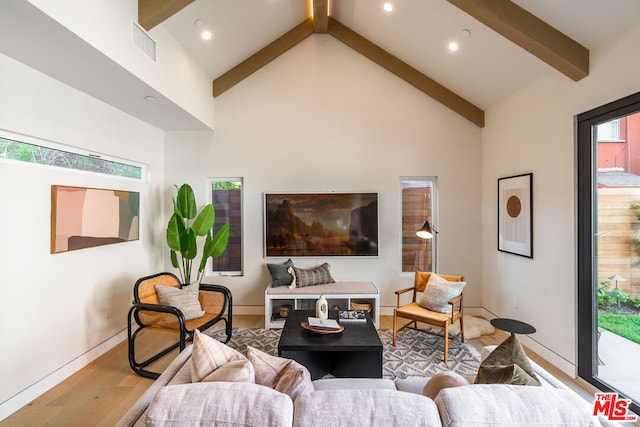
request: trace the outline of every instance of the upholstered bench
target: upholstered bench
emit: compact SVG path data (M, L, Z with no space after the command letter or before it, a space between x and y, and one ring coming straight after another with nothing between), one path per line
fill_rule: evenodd
M358 308L370 304L370 313L376 327L380 328L379 317L379 292L376 286L370 282L348 282L344 281L311 286L291 288L285 286L273 287L269 285L265 291L265 328L282 328L287 317L280 316L280 306L289 305L293 310L310 309L315 309L316 300L322 295L326 298L330 307L337 305L343 310Z

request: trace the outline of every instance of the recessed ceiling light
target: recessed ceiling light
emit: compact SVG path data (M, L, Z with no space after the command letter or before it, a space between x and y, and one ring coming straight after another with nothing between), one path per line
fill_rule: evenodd
M153 96L149 95L144 97L144 100L151 102L151 101L155 101L157 99Z
M201 38L205 40L207 40L211 39L213 35L211 31L207 29L202 19L199 18L194 21L194 26L199 30Z
M457 42L450 42L448 46L449 50L453 52L457 51L459 47Z
M461 32L462 36L467 37L469 37L471 35L471 31L468 29L463 29Z
M387 12L391 12L393 9L393 4L389 2L385 2L383 6L384 10Z

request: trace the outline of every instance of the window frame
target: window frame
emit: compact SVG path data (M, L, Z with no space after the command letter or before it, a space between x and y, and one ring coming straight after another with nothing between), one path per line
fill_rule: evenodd
M597 201L594 196L594 188L597 188L597 160L596 153L598 141L594 129L597 125L610 120L627 116L640 111L640 92L639 92L580 114L576 118L576 163L577 191L576 205L577 227L577 335L577 371L580 378L604 392L621 392L598 377L597 359L598 349L597 331L598 327L597 318L598 311L597 294L597 263L593 261L597 258L597 247L594 241L597 217ZM640 412L640 405L633 400L629 407L635 413Z
M621 132L620 128L621 124L621 118L619 117L613 119L602 122L596 125L596 131L597 143L620 142L624 142L624 140L620 138ZM612 124L615 122L615 125L617 136L604 138L600 138L600 130L602 126Z
M437 176L401 176L399 180L400 188L399 201L401 222L400 231L400 276L413 276L416 271L403 271L403 260L405 252L404 243L404 229L403 224L404 220L403 203L403 189L408 187L404 183L415 181L421 181L428 182L431 189L431 216L424 215L421 223L416 225L414 233L418 231L419 227L428 219L431 226L434 232L434 238L430 240L431 246L431 269L434 273L438 271L438 240L437 236L438 212L438 181ZM429 243L425 241L425 246ZM421 239L416 236L416 239Z
M208 196L208 202L212 204L217 209L213 199L213 186L215 182L240 182L240 213L239 224L240 266L240 270L220 270L214 271L214 259L208 259L206 269L207 273L216 276L244 276L244 223L243 219L244 199L244 177L211 177L207 179ZM230 240L232 237L231 233Z
M136 182L147 182L147 165L138 162L88 150L40 138L0 129L0 139L8 140L19 144L23 144L41 147L49 149L91 158L97 158L108 162L120 164L140 169L140 178L107 173L48 164L31 162L0 156L0 163L18 164L30 167L45 168L53 168L72 173L78 173L111 178L129 180Z

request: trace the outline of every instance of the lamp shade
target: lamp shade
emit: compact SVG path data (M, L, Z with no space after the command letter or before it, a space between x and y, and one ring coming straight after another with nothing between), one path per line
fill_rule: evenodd
M432 239L433 237L433 233L428 221L425 221L424 223L416 233L417 236L424 239Z

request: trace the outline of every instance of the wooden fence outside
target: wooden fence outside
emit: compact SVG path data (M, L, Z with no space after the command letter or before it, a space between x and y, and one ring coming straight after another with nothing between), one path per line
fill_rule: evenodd
M608 278L616 274L627 280L618 282L618 288L634 297L640 296L640 222L635 206L640 204L640 188L627 187L623 188L598 188L598 247L598 284L607 279L614 288L616 283Z

